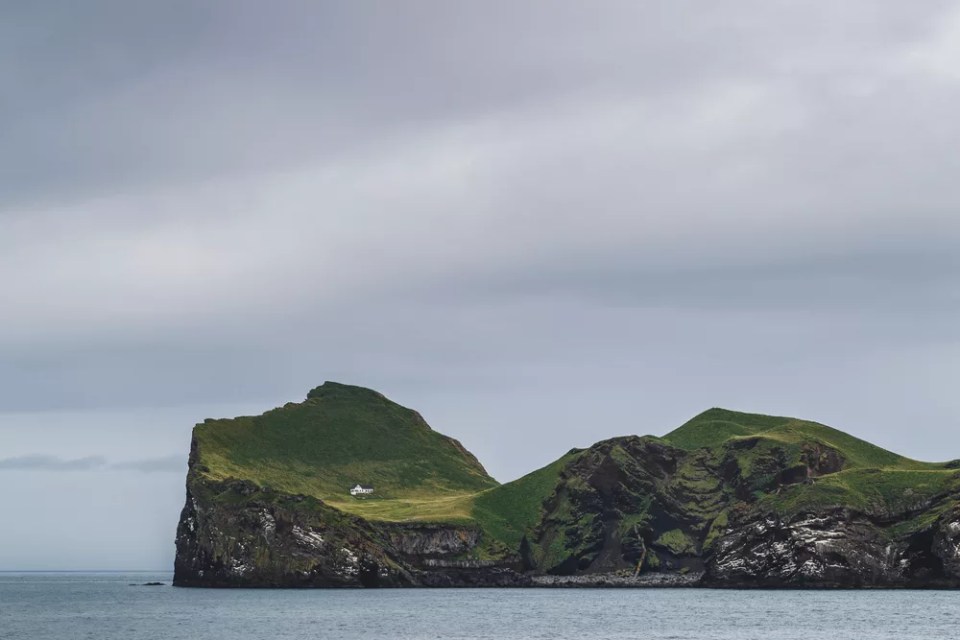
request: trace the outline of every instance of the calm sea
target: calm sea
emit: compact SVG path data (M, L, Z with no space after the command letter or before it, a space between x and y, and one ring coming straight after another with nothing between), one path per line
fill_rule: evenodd
M0 574L0 636L3 640L140 639L414 639L605 639L609 638L770 640L807 638L891 640L956 640L960 635L960 592L882 591L817 592L677 590L494 590L311 590L205 590L136 586L149 581L170 582L170 574L7 574Z

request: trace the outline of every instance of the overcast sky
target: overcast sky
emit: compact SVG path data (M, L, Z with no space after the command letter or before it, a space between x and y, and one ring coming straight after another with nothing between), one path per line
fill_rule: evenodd
M879 1L477 2L70 2L4 3L0 18L0 569L170 569L191 427L206 417L256 413L295 399L326 379L373 387L422 412L435 429L461 439L499 480L511 480L575 447L616 434L663 434L709 406L799 416L827 423L918 459L960 458L960 79L960 3Z

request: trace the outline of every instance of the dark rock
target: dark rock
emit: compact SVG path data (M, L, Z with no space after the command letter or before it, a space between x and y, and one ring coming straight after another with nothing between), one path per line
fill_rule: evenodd
M298 495L295 500L277 493L254 501L244 482L211 483L195 482L189 492L178 529L174 586L247 587L362 587L522 585L529 581L515 570L519 559L511 556L502 561L480 562L461 558L480 542L481 533L477 528L435 524L402 524L372 523L337 511L312 498Z

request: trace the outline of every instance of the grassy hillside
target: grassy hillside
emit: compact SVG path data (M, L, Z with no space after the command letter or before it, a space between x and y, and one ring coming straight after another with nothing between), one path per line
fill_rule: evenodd
M702 413L662 438L673 445L688 450L707 448L713 449L743 438L761 438L783 445L794 445L809 442L817 442L841 452L845 459L845 468L875 468L908 470L915 469L923 470L942 469L944 465L914 461L822 424L793 418L744 413L715 408Z
M851 508L863 513L881 516L892 513L908 512L935 496L960 489L956 470L942 469L910 470L890 469L850 469L819 478L813 484L791 487L779 494L772 493L761 498L761 503L778 512L786 514L808 509L839 507Z
M259 416L207 421L195 427L194 434L198 455L197 471L210 479L243 478L284 492L314 496L350 512L393 519L469 516L469 507L457 507L458 499L498 485L471 454L456 441L432 430L418 413L399 405L368 389L328 382L310 392L305 402L288 404ZM371 497L357 500L347 492L355 483L372 484L377 492Z
M543 502L553 491L560 481L560 474L580 453L576 451L572 451L565 456L542 468L514 481L477 494L471 502L471 515L491 536L510 547L515 549L524 535L536 526L540 518Z
M906 511L932 497L957 489L957 471L944 463L929 463L909 459L822 424L785 417L748 414L715 408L702 413L664 437L665 441L689 451L704 449L718 451L733 449L743 474L749 476L753 462L773 450L782 451L789 463L799 463L803 451L814 445L836 450L842 457L842 468L807 483L802 483L758 496L761 505L781 513L790 513L805 509L844 507L875 515Z

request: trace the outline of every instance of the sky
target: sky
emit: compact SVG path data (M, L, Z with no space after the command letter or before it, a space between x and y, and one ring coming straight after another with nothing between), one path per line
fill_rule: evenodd
M203 418L254 414L293 401L326 379L372 387L421 412L435 429L461 440L499 481L512 480L576 447L618 434L663 434L712 406L818 420L914 458L960 459L960 117L960 2L870 0L818 3L771 0L637 2L260 2L61 1L0 6L0 504L0 569L170 569L191 430Z

